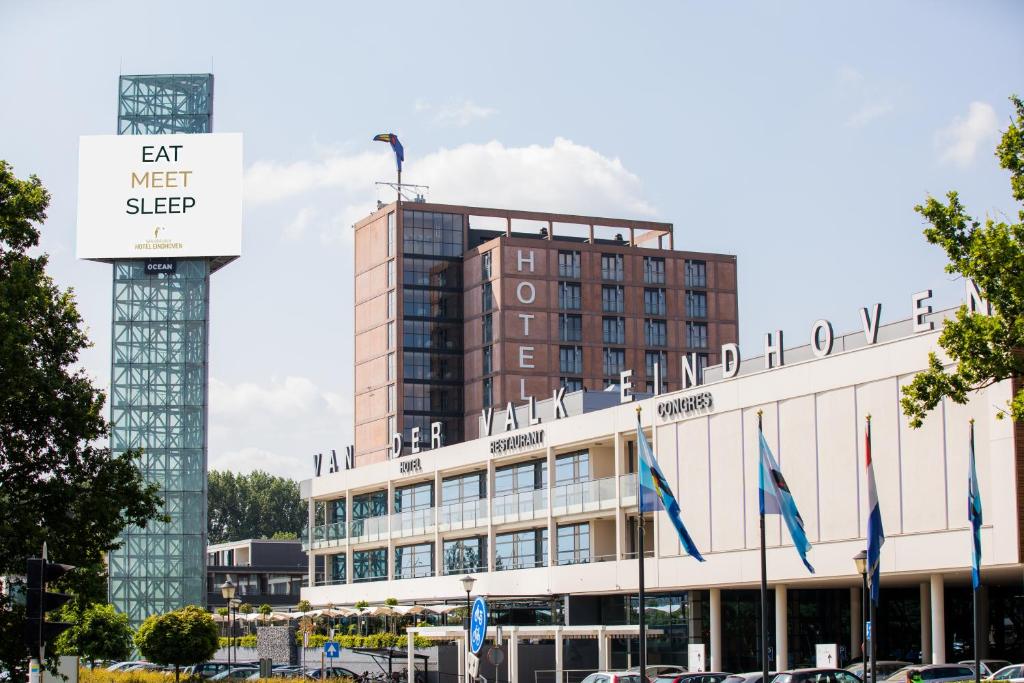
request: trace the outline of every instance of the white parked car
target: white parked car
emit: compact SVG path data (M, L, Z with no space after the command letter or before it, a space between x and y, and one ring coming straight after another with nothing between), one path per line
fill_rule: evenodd
M581 683L641 683L641 677L638 671L607 671L603 672L596 672L588 675Z
M1005 681L1011 683L1024 683L1024 664L1014 664L1000 668L989 676L986 680L995 681Z

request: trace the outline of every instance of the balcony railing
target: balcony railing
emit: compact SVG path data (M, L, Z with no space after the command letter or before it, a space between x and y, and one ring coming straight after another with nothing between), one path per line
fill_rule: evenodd
M496 497L493 501L493 522L500 523L535 519L547 516L547 492L544 488Z
M583 564L600 562L615 561L615 555L593 555L586 551L581 551L577 552L559 552L558 557L557 564L561 566L564 565Z
M393 537L405 537L431 533L435 530L435 508L425 508L417 510L399 512L391 515L391 533Z
M613 509L616 504L617 493L615 476L595 480L576 482L560 485L554 488L552 506L554 514L561 514L587 512L609 509Z
M621 475L619 478L619 493L621 504L627 506L637 505L637 482L635 473Z
M488 499L476 499L443 505L439 509L438 523L441 531L455 530L473 528L486 525L488 517Z
M371 517L363 519L353 520L349 523L349 537L356 542L369 541L386 539L389 532L389 515L380 515L382 516Z

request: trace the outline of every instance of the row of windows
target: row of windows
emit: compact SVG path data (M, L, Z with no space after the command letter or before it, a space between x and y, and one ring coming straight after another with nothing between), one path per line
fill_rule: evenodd
M452 214L405 210L403 214L403 252L409 254L461 257L463 253L463 217L458 214Z
M579 346L559 346L559 372L566 374L583 374L583 349ZM645 356L645 367L646 377L654 377L654 365L658 364L662 378L668 376L667 353L663 351L646 351ZM619 349L604 349L605 364L610 362L618 363L619 359L618 353L608 353L613 352L625 353ZM610 376L618 372L607 372L603 373ZM576 388L582 390L582 384ZM706 358L707 354L700 354Z
M558 277L577 279L581 277L581 255L579 251L571 250L560 250L558 254ZM707 268L706 261L687 259L684 265L684 279L686 288L707 288L706 272ZM643 277L645 284L664 284L666 280L665 258L646 256L643 259ZM602 280L622 281L624 277L623 254L601 254Z
M403 347L410 349L428 349L446 351L458 351L462 349L462 325L458 323L448 323L431 321L403 320Z
M461 356L452 356L436 355L428 353L406 351L403 356L403 374L405 379L444 381L460 381L463 376L463 360Z
M403 285L410 285L461 290L462 286L462 262L436 259L405 257L403 261ZM393 285L389 281L389 286Z
M547 566L547 528L540 528L495 535L495 571ZM487 538L478 536L444 541L442 547L442 573L447 575L471 572L487 571ZM434 543L422 543L414 545L399 546L394 549L394 579L406 579L429 577L435 574ZM559 526L556 531L556 549L559 565L586 562L591 560L590 524L582 523ZM353 582L387 581L387 549L380 548L353 552ZM329 556L333 583L344 583L346 579L346 555L342 553Z
M582 315L570 314L559 314L559 341L568 342L578 342L583 340L582 327ZM608 344L625 344L625 317L602 317L602 342ZM644 319L644 340L646 346L666 346L668 324L666 320ZM703 322L686 322L686 347L691 348L708 348L708 324Z
M432 384L410 383L404 383L404 410L411 412L422 412L441 413L450 412L455 405L461 400L461 387ZM421 434L421 441L427 441L428 434Z
M455 292L439 291L435 289L425 289L407 287L403 289L403 316L411 317L444 318L458 320L462 320L462 298L460 294ZM389 310L389 318L391 314Z
M565 310L578 310L582 307L581 284L572 282L558 282L559 307ZM623 286L602 285L602 311L607 312L624 312L625 295ZM644 314L653 315L665 315L667 310L665 289L660 288L644 288ZM687 318L707 318L707 294L703 292L687 292L685 301Z

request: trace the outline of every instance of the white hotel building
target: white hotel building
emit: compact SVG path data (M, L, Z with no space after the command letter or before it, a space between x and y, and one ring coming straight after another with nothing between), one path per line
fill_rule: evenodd
M879 658L943 662L971 657L970 538L966 511L969 419L976 419L976 452L985 519L983 530L982 655L1024 660L1024 597L1021 524L1024 453L1012 422L996 418L1011 394L1010 382L995 383L963 406L944 401L916 431L899 410L900 387L926 366L929 351L935 351L944 313L929 314L935 330L915 332L912 319L879 327L874 344L863 331L836 337L830 355L815 358L809 346L785 350L785 363L766 370L764 358L744 359L736 376L721 380L722 367L708 368L703 386L618 404L553 420L549 401L536 405L541 424L530 425L523 407L515 434L531 434L521 446L492 455L492 443L505 443L504 416L494 415L492 436L365 466L331 472L325 459L320 476L302 482L303 495L310 500L309 585L301 594L315 606L396 599L403 604L465 601L459 578L468 573L478 579L473 593L490 597L493 624L635 625L637 584L635 447L637 407L660 464L680 502L683 518L706 562L682 555L676 533L662 512L645 516L649 623L663 632L650 640L650 662L686 663L688 644L705 644L709 670L744 671L759 668L758 411L763 411L764 433L784 472L806 524L815 574L805 570L778 517L768 517L771 655L778 668L813 664L816 643L836 643L842 662L858 656L861 637L861 580L852 558L865 547L866 495L864 468L864 417L872 415L874 467L887 539L882 552L882 592L875 628ZM665 411L674 399L709 393L711 406L684 413ZM634 642L613 640L608 665L624 666ZM564 668L595 668L582 644L575 656L566 650Z

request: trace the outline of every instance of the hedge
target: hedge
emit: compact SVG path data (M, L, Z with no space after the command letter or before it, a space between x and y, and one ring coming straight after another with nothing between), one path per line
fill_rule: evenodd
M385 648L404 647L407 643L407 635L380 632L363 636L359 635L342 635L336 634L333 640L339 643L341 647L350 649L355 648ZM308 644L312 648L322 648L329 638L323 634L310 634ZM414 639L414 647L420 649L432 646L432 641L422 636L416 635ZM300 644L303 642L303 633L296 633L296 642Z

